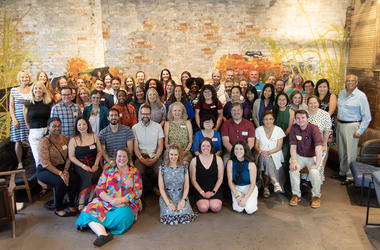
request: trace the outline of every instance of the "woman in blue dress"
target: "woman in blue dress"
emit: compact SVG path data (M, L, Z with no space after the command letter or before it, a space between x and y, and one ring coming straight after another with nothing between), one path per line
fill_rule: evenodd
M29 72L23 70L18 73L17 77L19 86L11 89L9 110L12 122L11 125L11 136L10 141L15 143L15 150L18 163L17 169L23 168L22 161L22 142L28 142L28 129L24 117L23 108L31 89L29 85L30 84L31 76Z
M211 139L214 149L215 154L219 156L222 154L222 139L220 134L219 131L215 130L214 128L216 121L215 117L211 115L206 115L201 118L201 130L198 130L195 134L191 151L197 156L200 154L199 151L199 144L202 140L203 138L207 137Z

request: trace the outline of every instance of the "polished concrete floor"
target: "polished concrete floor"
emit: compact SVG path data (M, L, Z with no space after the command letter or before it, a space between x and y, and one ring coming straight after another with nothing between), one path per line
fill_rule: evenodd
M259 198L259 209L254 215L238 214L232 211L230 202L225 203L222 212L215 214L200 214L196 221L187 225L168 226L159 223L159 207L155 197L147 200L145 209L136 222L124 235L115 236L113 241L102 247L104 249L357 249L375 249L380 248L380 227L364 227L366 208L358 205L358 189L342 187L337 180L328 178L323 186L322 206L318 209L311 209L307 198L303 199L297 208L290 207L285 196L281 195L273 195L268 199ZM96 238L90 231L82 232L77 232L74 225L76 218L59 218L43 207L44 201L36 201L17 214L17 239L11 239L11 225L0 225L0 249L93 249L92 241ZM380 224L380 209L371 209L373 215L372 219ZM330 170L327 175L332 175Z

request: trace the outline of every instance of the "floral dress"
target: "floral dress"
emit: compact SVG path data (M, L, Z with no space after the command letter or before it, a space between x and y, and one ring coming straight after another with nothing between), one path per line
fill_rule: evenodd
M140 198L142 193L142 181L139 172L135 167L131 166L127 175L123 179L117 166L110 166L104 170L100 178L96 188L96 198L84 208L76 223L77 226L86 227L89 222L94 221L103 224L108 229L110 229L112 234L120 234L130 227L132 223L136 220L139 213L142 209L142 203ZM113 207L110 203L105 201L100 198L101 192L104 192L113 198L123 197L127 197L129 201L122 207Z
M182 200L186 173L187 173L188 169L186 165L182 165L175 168L172 168L168 166L162 165L159 167L163 178L165 190L169 200L177 207L178 203ZM166 224L172 225L181 224L185 224L189 223L193 221L197 218L197 214L193 212L187 197L185 201L185 205L183 209L179 211L171 211L161 196L159 200L160 208L160 219L161 223Z

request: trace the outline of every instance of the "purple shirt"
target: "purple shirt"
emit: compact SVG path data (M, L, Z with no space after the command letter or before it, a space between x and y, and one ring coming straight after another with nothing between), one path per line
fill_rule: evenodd
M289 137L290 145L296 145L297 147L297 154L304 157L314 157L315 155L315 147L323 144L322 137L318 127L317 126L310 123L309 122L305 130L303 130L296 124L294 124L291 128Z

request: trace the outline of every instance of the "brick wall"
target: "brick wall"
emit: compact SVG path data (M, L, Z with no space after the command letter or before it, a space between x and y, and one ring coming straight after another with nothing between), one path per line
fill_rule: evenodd
M314 35L323 33L333 25L338 26L344 25L347 6L351 5L351 0L334 1L330 0L313 1L299 0L306 12L302 12L297 0L257 0L253 1L239 0L224 1L218 0L184 1L151 0L143 1L133 0L129 1L115 0L65 0L61 1L45 0L14 1L6 0L0 3L0 10L6 11L16 17L28 9L31 9L21 22L18 28L26 43L34 42L33 49L35 56L31 70L33 75L41 69L58 75L66 71L66 61L73 57L80 57L86 60L92 68L106 65L119 68L123 74L134 73L141 69L147 72L148 76L158 77L160 70L165 67L169 68L176 79L183 70L188 70L194 75L209 78L217 60L223 55L230 53L244 54L248 50L261 50L266 56L268 52L260 41L253 36L270 37L286 48L299 48L313 40L312 28ZM304 14L308 16L309 24Z

